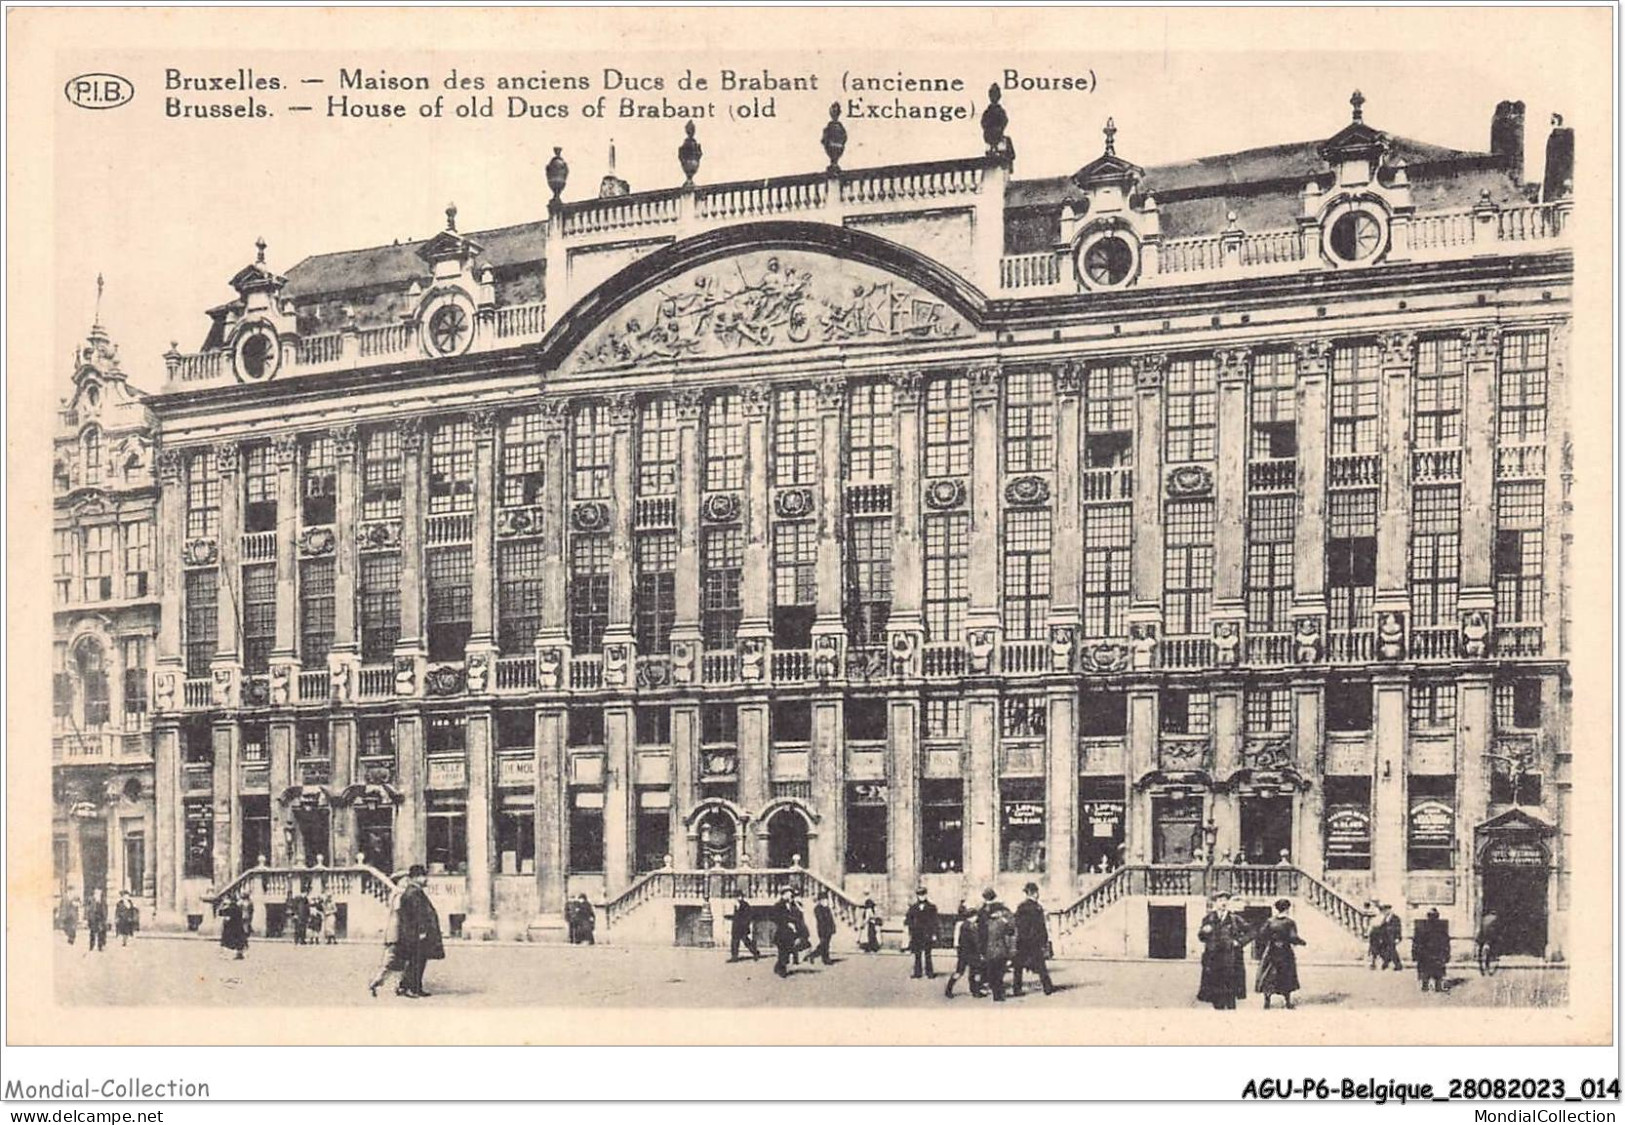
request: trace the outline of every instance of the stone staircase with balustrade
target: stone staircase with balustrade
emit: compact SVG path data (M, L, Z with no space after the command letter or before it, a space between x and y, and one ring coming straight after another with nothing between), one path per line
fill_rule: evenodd
M206 931L218 931L218 907L227 894L241 895L246 889L255 903L255 931L263 935L266 931L267 905L283 903L293 889L311 896L332 895L335 906L344 904L346 917L345 935L348 939L381 940L388 922L390 902L396 887L394 877L365 863L340 867L257 866L244 871L225 886L203 900L212 908L204 923Z
M682 906L699 908L702 920L709 914L712 944L725 945L729 937L729 924L724 920L741 894L757 909L765 909L776 903L783 888L790 887L803 899L803 912L810 929L813 925L813 904L819 891L827 892L837 923L853 936L861 934L862 905L845 894L839 887L805 868L715 868L707 870L662 869L642 875L624 891L600 906L603 923L596 936L599 940L628 945L677 944L678 927L674 908Z

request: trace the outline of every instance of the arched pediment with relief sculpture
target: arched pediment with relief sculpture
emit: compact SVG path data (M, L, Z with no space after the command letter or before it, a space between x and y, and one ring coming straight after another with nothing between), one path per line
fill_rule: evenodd
M585 372L718 359L741 354L840 346L929 344L970 337L977 332L986 299L959 276L912 250L865 233L810 223L767 223L704 235L658 250L609 278L559 321L542 347L565 372Z

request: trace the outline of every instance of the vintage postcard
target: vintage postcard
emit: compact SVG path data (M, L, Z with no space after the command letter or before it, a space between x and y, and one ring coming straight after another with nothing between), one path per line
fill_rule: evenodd
M11 1043L1604 1043L1614 988L1610 619L1611 10L1501 9L35 9L8 13L8 1037Z

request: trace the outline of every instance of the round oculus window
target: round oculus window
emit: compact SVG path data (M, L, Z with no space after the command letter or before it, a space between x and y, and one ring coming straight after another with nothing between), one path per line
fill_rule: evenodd
M239 379L246 381L264 381L274 376L279 365L279 343L276 334L268 325L257 325L246 330L239 338L233 353L235 369Z
M1328 237L1328 246L1333 256L1342 262L1353 263L1366 261L1375 257L1381 250L1384 239L1384 224L1377 214L1366 210L1349 210L1333 221Z
M428 338L432 350L439 355L457 355L465 349L471 338L472 324L468 313L459 303L450 302L441 306L431 315L428 325Z
M1131 284L1137 275L1139 266L1139 244L1130 232L1119 227L1111 226L1086 234L1077 246L1075 264L1079 282L1085 289L1098 290L1118 288Z

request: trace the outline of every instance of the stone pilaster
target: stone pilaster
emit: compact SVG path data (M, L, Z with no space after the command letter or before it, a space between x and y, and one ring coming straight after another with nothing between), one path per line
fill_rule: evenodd
M213 861L213 887L224 887L236 874L240 846L241 816L236 783L237 767L238 729L234 720L225 719L215 721L212 729L213 747L213 780L212 797L214 820Z
M1225 616L1227 610L1238 614L1242 611L1246 523L1246 472L1249 449L1249 429L1247 389L1251 356L1246 348L1221 351L1215 356L1218 376L1217 455L1215 470L1216 515L1214 553L1213 602L1215 616Z
M1311 779L1311 789L1300 794L1299 813L1295 825L1296 839L1293 854L1295 864L1318 878L1324 876L1324 850L1323 837L1325 760L1324 747L1325 731L1322 684L1316 681L1294 683L1292 687L1294 712L1294 755L1298 771Z
M679 642L689 643L693 652L698 653L700 636L700 506L703 468L700 455L700 424L703 408L703 394L690 388L676 395L676 414L678 425L678 508L677 553L675 567L675 612L672 638L674 650ZM696 682L700 675L697 657L693 665L693 678ZM677 838L675 824L673 839Z
M397 811L395 827L395 863L398 869L426 861L426 761L422 715L416 709L399 713L396 719L397 779L402 799Z
M1379 493L1377 571L1377 611L1389 608L1406 616L1409 600L1408 580L1411 521L1411 447L1409 422L1415 354L1415 333L1395 332L1382 336L1383 421L1380 444L1382 455L1382 486Z
M1162 600L1163 548L1161 493L1163 455L1163 386L1167 357L1161 353L1134 357L1136 384L1134 447L1133 505L1134 519L1132 553L1131 602L1135 617L1160 621Z
M998 644L1001 638L1000 599L1003 587L1000 525L1000 470L1002 369L995 362L974 367L970 370L971 418L970 434L972 476L970 493L969 602L966 625L967 636L974 633L992 634L989 671L998 668Z
M888 801L888 896L892 913L907 907L921 867L919 824L920 700L915 694L894 693L888 700Z
M1294 544L1294 606L1311 613L1325 613L1325 547L1327 520L1326 476L1328 456L1330 343L1316 338L1297 343L1297 385L1296 410L1298 451L1296 464L1298 507Z
M1083 369L1080 364L1059 364L1053 374L1056 395L1055 456L1055 519L1051 553L1052 579L1051 625L1076 629L1081 623L1081 564L1083 549L1079 476L1082 463L1082 411L1081 396Z
M814 634L833 636L837 653L843 652L846 640L843 613L843 578L841 545L844 535L842 524L842 435L847 396L846 378L835 376L821 381L817 389L819 417L819 480L816 516L817 536L815 572L817 601ZM836 677L844 675L844 660L836 659Z
M224 442L215 447L219 480L219 583L216 663L232 665L239 663L239 629L242 595L241 526L242 495L239 477L240 448L235 442Z
M565 894L564 865L564 819L566 815L563 773L566 712L560 705L544 705L537 708L535 728L536 779L535 784L535 866L537 917L530 928L545 930L562 928L562 913Z
M635 798L632 774L633 767L633 711L629 702L617 700L604 707L606 761L604 781L603 835L604 839L604 871L608 895L613 896L625 889L630 880L632 868L632 803Z
M991 885L998 868L998 795L996 749L998 741L997 709L998 699L996 692L984 689L970 689L965 695L965 721L969 766L966 775L964 819L965 872L973 893Z
M1128 863L1149 863L1153 852L1150 836L1150 799L1146 794L1136 791L1137 782L1157 767L1158 725L1158 698L1155 688L1148 686L1137 686L1129 690L1127 721L1128 797L1131 813L1127 826L1126 852Z
M630 394L616 394L607 403L608 418L612 431L612 530L610 601L606 643L615 641L632 642L634 489L635 473L633 437L634 399Z
M401 421L401 448L403 460L402 499L400 633L396 648L396 656L414 658L418 666L413 682L422 685L422 665L426 656L423 602L423 479L424 423L422 418L410 417Z
M289 681L291 691L297 692L298 629L298 576L296 541L299 518L298 439L293 435L280 435L274 441L277 475L277 499L276 558L277 574L275 632L272 659L274 663L293 663L295 670Z
M472 554L472 593L470 637L467 647L470 652L485 651L494 659L496 645L494 571L494 513L497 483L496 474L496 435L498 417L495 411L482 409L471 412L475 445L474 478L474 520Z
M1056 684L1048 689L1048 744L1046 750L1046 870L1049 898L1055 907L1068 905L1076 897L1078 852L1077 808L1078 804L1078 691L1075 686Z
M1494 610L1492 570L1496 441L1495 407L1499 360L1500 328L1495 325L1483 325L1463 331L1464 388L1463 445L1461 488L1461 537L1459 601L1464 609Z
M1458 708L1456 837L1457 841L1458 909L1465 908L1468 917L1478 917L1473 874L1474 831L1488 818L1490 778L1486 755L1494 751L1493 700L1493 682L1489 673L1462 674L1457 680Z
M918 639L923 628L923 544L921 522L921 421L920 414L922 379L918 371L905 371L892 375L895 437L897 454L894 482L894 536L892 561L893 600L888 622L888 633L907 633L912 639L912 650L918 650Z
M153 802L155 825L154 854L153 858L157 901L156 906L160 919L167 923L173 922L177 914L182 851L179 846L181 829L180 770L180 737L177 720L165 716L155 723L153 732L155 793Z
M819 834L810 842L810 868L828 878L836 878L843 872L845 823L844 809L845 789L845 756L842 697L837 695L815 697L812 706L812 743L809 756L809 768L813 806L821 818ZM762 805L755 805L750 810L753 815L759 815Z
M359 499L359 474L357 462L357 429L353 424L334 428L330 433L335 459L335 549L334 578L335 600L333 649L335 653L352 654L359 651L356 617L356 589L360 563L357 530Z
M286 866L296 862L296 856L290 853L284 827L292 823L292 811L281 803L282 794L294 783L294 752L296 729L292 716L289 712L279 714L270 721L268 733L268 772L272 819L271 832L271 862L273 866Z
M494 718L489 706L475 705L466 712L467 791L468 916L464 931L476 939L490 936L492 928L492 877L494 853L492 826L494 807L492 787L493 775Z
M179 666L182 661L181 634L184 582L180 546L184 540L185 500L184 457L179 450L162 449L157 456L158 476L161 490L155 532L156 560L159 564L158 590L160 602L158 624L156 661L158 665Z
M696 803L700 733L700 717L698 700L681 698L673 704L671 715L671 780L672 792L669 848L679 865L686 865L687 861L683 856L683 819Z
M341 794L350 784L361 780L356 767L358 734L355 715L352 710L334 714L329 726L331 773L330 793ZM341 807L335 804L332 813L332 834L330 862L336 866L353 862L359 847L356 825L356 814L353 804Z
M538 650L556 650L560 656L556 684L541 683L543 690L564 687L568 681L568 620L566 599L568 583L567 550L567 438L569 403L563 399L544 399L540 406L546 445L545 452L542 572L542 619L537 641ZM545 913L553 909L551 900L543 898L539 908ZM558 902L562 910L563 886L560 882ZM538 873L543 869L538 861Z
M741 596L742 610L740 638L769 636L771 632L770 601L770 482L768 454L768 421L771 399L768 389L761 384L750 384L741 392L746 423L746 450L744 518L745 541Z
M770 755L769 734L769 700L761 696L748 696L739 701L737 723L737 768L738 802L751 816L755 816L769 802L771 793L769 766ZM742 826L739 838L740 856L750 855L752 864L757 864L766 857L751 855L756 833L744 831Z
M1372 817L1373 883L1380 900L1397 905L1404 902L1407 821L1406 786L1408 718L1406 684L1404 678L1381 678L1374 683L1375 775L1373 781Z

